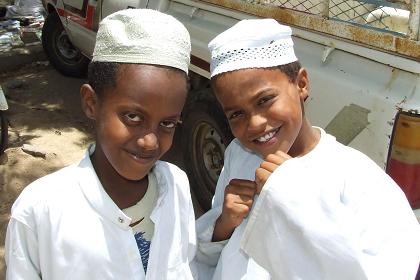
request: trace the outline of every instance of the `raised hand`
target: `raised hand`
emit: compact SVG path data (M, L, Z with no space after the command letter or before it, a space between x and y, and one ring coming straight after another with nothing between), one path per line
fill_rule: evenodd
M255 174L256 189L256 193L260 193L265 183L269 177L274 171L274 170L282 164L287 160L291 158L289 155L281 151L278 151L274 154L269 154L264 160L256 171Z
M225 189L223 208L222 213L219 217L216 222L212 240L215 241L225 240L229 238L237 226L240 225L243 220L248 214L251 208L256 190L256 183L253 181L238 179L232 179L229 184Z

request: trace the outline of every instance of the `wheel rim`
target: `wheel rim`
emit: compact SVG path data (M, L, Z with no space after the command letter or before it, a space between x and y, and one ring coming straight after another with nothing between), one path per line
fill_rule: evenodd
M73 61L77 60L79 56L79 52L71 43L65 30L62 30L58 36L57 37L57 48L60 55L67 60L72 61Z
M225 148L223 140L219 132L210 124L206 122L201 122L196 128L195 132L194 139L196 139L196 145L192 148L195 150L196 160L195 164L199 168L198 172L204 177L207 182L206 187L209 191L214 192L214 186L217 181L221 171L223 167L223 159Z

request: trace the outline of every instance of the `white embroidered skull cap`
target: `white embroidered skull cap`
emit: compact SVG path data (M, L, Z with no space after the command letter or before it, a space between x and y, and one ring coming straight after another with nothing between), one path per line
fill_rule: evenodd
M292 31L290 27L280 24L273 19L250 19L241 21L217 36L210 42L208 46L211 53L211 64L210 66L211 78L219 74L231 71L250 68L264 68L284 65L298 60L294 52L292 37L291 39Z
M96 42L92 61L103 62L134 63L168 66L176 68L188 73L188 68L190 61L191 46L189 33L183 24L173 17L169 15L150 9L128 9L121 10L106 17L100 23L96 38Z

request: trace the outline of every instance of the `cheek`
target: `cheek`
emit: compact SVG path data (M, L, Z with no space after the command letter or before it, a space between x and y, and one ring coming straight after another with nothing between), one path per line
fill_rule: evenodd
M238 123L233 123L229 122L229 126L232 133L234 137L238 138L239 133L241 129L240 128L240 124Z
M272 106L268 111L268 113L271 119L283 120L292 123L300 122L302 119L302 111L300 106L300 102L290 102L287 104L279 104L276 106Z
M235 124L230 124L230 128L233 135L233 136L239 140L244 143L247 139L246 134L246 123L242 122L239 122Z
M116 141L118 141L118 139L122 139L126 138L129 133L128 129L117 115L107 115L109 116L105 116L101 119L100 123L97 123L97 129L98 137L102 138L103 142Z
M172 133L161 133L159 136L160 155L161 156L165 154L171 147L173 142L174 132Z

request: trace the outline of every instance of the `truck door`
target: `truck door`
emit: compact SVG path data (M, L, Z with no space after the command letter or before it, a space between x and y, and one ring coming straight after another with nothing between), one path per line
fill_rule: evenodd
M92 54L94 46L96 32L100 18L100 8L101 0L63 0L66 19L67 26L66 30L70 38L71 43L84 54L89 57Z
M129 8L146 8L147 6L148 0L103 0L102 3L102 18L106 17L106 16L115 12L119 10L121 10ZM73 0L67 0L70 1L75 1Z

